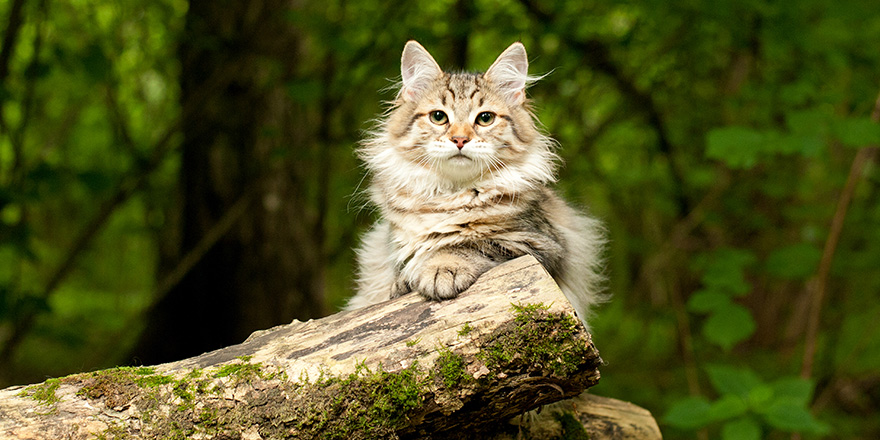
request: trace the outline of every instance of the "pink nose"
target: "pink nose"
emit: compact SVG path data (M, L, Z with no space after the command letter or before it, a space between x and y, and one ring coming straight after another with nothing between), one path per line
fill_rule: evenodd
M465 143L466 143L470 140L468 137L464 136L452 136L451 139L456 145L459 150L463 148Z

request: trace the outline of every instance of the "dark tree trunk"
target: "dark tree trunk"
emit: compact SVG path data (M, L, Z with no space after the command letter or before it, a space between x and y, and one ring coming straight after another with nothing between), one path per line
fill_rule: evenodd
M243 341L252 331L299 319L303 320L327 314L323 291L322 234L314 234L323 227L305 194L304 181L315 177L308 171L308 132L292 113L286 86L294 78L301 45L290 18L292 3L284 0L191 0L179 51L183 129L182 161L180 170L181 208L176 215L179 240L172 244L173 255L164 257L160 265L166 273L172 271L186 255L198 257L197 262L153 309L141 339L132 354L141 363L157 363L185 357ZM231 219L235 222L215 243L203 251L198 246L218 225ZM233 206L245 207L236 214Z

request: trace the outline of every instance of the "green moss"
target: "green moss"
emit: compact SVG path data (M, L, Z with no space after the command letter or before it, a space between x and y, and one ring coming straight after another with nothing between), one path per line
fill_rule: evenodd
M273 372L269 373L263 371L262 363L250 363L252 356L242 356L238 358L241 363L228 364L221 367L213 374L213 378L220 378L231 377L239 381L248 382L255 378L266 379L266 380L274 378L277 373Z
M306 438L348 439L357 433L356 438L388 438L402 424L409 412L423 404L426 391L430 385L429 378L417 362L405 369L395 372L385 371L381 364L374 372L363 363L357 365L354 372L343 378L322 375L320 382L304 386L299 392L316 403L307 410L299 412L291 417L296 423L296 435Z
M259 371L259 365L251 364L226 364L214 373L213 377L218 378L230 377L231 376L242 379L246 379L252 376L257 376Z
M179 439L192 438L195 434L211 436L223 432L232 432L244 421L248 420L247 409L230 411L228 405L224 407L223 399L199 399L205 395L213 393L218 394L242 381L267 380L287 377L281 372L264 372L260 364L249 364L249 358L239 358L240 362L209 370L194 369L178 379L173 376L158 374L151 368L133 368L123 367L72 376L69 380L81 386L77 395L90 399L102 399L108 408L126 407L133 404L138 407L141 422L148 431L156 433L159 438ZM111 428L98 438L118 438ZM217 385L218 378L234 378L223 387ZM158 416L156 411L163 407L171 410ZM236 415L223 417L227 412Z
M127 388L133 387L154 388L173 383L176 379L169 375L156 374L155 369L147 367L116 367L116 368L78 375L71 377L83 381L83 385L76 395L84 395L91 398L95 398Z
M190 389L191 387L190 382L182 380L175 383L174 387L172 389L172 393L177 397L186 402L193 400L194 395L194 391Z
M111 423L109 427L102 433L101 433L96 436L96 440L120 440L128 438L127 432L121 425L113 424Z
M551 305L545 305L542 303L532 303L527 305L516 304L512 304L512 309L516 316L515 321L521 324L540 316L543 312L547 312Z
M374 402L369 412L374 418L386 419L393 423L399 421L406 412L420 405L423 399L422 392L424 381L417 362L408 368L396 373L389 373L382 370L364 380L366 386L370 391L370 396Z
M416 345L420 342L421 338L417 338L417 339L406 341L406 346L408 347L412 347Z
M562 427L562 433L559 440L590 440L590 436L586 431L582 423L570 412L563 412L556 415L556 418L560 423Z
M469 323L465 323L462 327L458 332L459 337L460 336L464 336L468 334L473 330Z
M153 388L164 385L174 382L174 378L172 376L164 375L147 375L149 376L135 377L134 382L138 385L144 387Z
M154 374L154 370L149 368L141 368L117 367L117 368L105 370L79 375L78 379L83 380L83 385L77 393L78 395L95 398L116 392L123 388L136 387L142 387L153 388L173 382L173 377L165 375Z
M549 306L540 303L511 306L516 316L513 327L507 329L487 338L478 357L492 370L503 368L510 368L511 364L517 364L524 367L539 368L560 377L568 376L578 370L589 353L589 346L575 337L578 332L578 322L566 313L549 313Z
M59 401L59 398L55 394L61 383L61 379L53 378L47 380L43 383L26 387L22 392L18 393L18 397L28 397L38 401L40 406L44 406L48 407L53 405ZM55 411L53 407L51 411Z
M440 355L436 362L436 373L446 388L452 388L458 386L461 382L469 377L465 369L466 365L465 359L460 355L453 353L450 349L440 350Z
M155 368L151 367L134 367L130 368L124 367L120 367L120 369L127 369L133 372L134 374L142 376L152 375L155 374Z

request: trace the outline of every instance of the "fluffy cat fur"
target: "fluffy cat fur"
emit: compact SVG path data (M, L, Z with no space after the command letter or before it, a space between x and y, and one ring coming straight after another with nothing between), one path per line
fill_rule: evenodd
M451 299L470 286L482 273L503 262L527 254L534 256L554 277L584 323L592 305L601 300L599 265L603 239L599 222L574 210L548 186L554 182L557 159L554 141L540 131L525 95L525 87L536 78L529 77L527 54L522 43L515 43L503 52L485 73L444 73L431 55L416 41L407 42L401 60L402 87L388 112L358 150L371 179L369 191L372 202L379 207L381 218L366 235L358 252L358 293L348 301L347 309L357 309L414 291L431 300Z

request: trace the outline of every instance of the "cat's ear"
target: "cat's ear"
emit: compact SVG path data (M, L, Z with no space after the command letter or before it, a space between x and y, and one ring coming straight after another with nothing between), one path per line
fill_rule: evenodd
M427 50L416 41L411 40L406 43L401 58L401 67L402 83L401 96L406 100L414 100L419 95L425 91L436 78L442 74L441 68Z
M528 60L525 48L520 42L515 42L504 51L495 61L485 73L486 77L497 85L509 104L514 105L521 105L525 100L525 88L529 80L528 71Z

